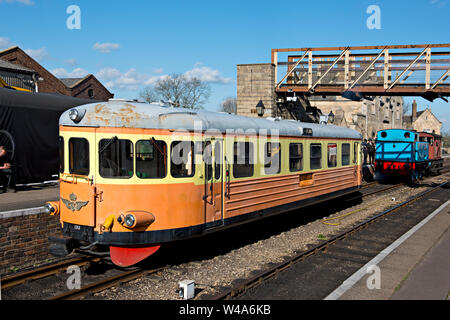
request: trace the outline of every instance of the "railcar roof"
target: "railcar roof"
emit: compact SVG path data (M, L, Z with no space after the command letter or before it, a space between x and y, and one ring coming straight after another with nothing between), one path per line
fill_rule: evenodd
M324 125L288 120L271 120L263 118L253 118L225 113L200 110L191 110L171 107L157 103L150 104L125 101L111 100L107 102L87 104L76 107L80 113L85 113L80 122L74 123L69 117L69 109L60 116L60 125L75 126L81 127L86 126L97 126L129 128L142 128L199 131L219 131L224 134L227 130L249 134L255 133L262 133L267 129L267 135L275 134L272 130L279 130L278 135L295 136L307 136L305 128L311 128L313 137L337 137L355 139L362 139L361 135L357 130L331 125Z

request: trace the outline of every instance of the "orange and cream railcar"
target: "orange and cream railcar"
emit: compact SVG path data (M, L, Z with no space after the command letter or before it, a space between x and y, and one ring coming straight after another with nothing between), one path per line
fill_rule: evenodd
M204 234L240 223L299 208L303 206L353 192L361 185L361 160L360 151L361 135L356 131L346 128L284 120L243 117L229 114L203 111L191 111L159 105L120 100L110 100L109 102L84 105L67 111L60 117L60 201L46 204L47 211L59 215L63 230L63 237L54 240L56 245L65 245L65 253L76 247L92 250L97 247L108 247L112 261L119 266L129 266L146 258L166 243Z

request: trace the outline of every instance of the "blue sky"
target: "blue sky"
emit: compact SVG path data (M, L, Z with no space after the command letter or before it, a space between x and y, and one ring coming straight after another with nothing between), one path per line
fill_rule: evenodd
M159 77L176 72L194 75L209 83L213 93L204 108L215 111L226 96L236 96L236 64L270 62L271 48L406 44L449 43L450 19L450 0L423 0L369 1L361 0L331 1L232 1L114 1L98 0L94 1L78 0L0 0L0 50L17 44L59 77L76 77L91 73L95 75L118 97L137 98L141 89L155 82ZM428 106L443 122L446 129L450 131L450 105L440 100L432 103L417 97L420 110ZM365 24L369 15L365 12L369 5L378 5L381 10L381 29L369 30ZM81 11L81 29L68 29L66 23L70 15L66 11L70 5L77 5Z

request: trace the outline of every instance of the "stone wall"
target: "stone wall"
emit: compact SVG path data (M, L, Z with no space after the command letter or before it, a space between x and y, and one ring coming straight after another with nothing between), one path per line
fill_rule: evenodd
M258 117L256 110L256 106L261 99L265 107L265 111L263 117L272 117L275 110L275 65L268 63L264 64L255 64L237 65L237 114L252 117Z

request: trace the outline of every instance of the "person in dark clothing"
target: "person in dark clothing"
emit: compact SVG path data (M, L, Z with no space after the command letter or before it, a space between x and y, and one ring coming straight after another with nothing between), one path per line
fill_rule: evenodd
M3 192L4 193L6 193L9 186L13 191L14 192L16 192L15 178L14 169L11 164L9 159L7 157L6 151L4 146L0 146L0 183L2 184Z
M367 139L364 139L363 143L362 144L362 149L364 157L363 162L364 160L363 164L366 164L367 163L368 147Z
M375 155L375 149L376 149L374 141L371 139L369 139L368 146L369 164L373 164L374 163Z

